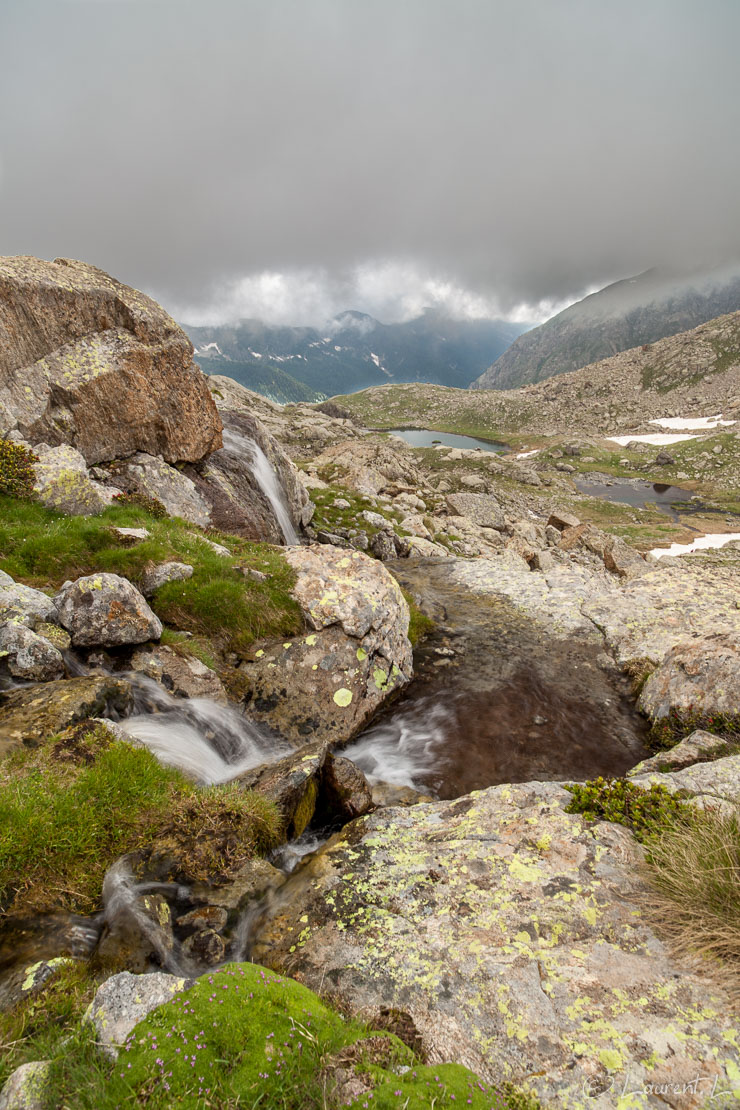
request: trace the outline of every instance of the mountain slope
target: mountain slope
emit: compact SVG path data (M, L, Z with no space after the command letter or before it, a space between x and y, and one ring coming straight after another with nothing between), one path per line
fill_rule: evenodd
M540 326L519 337L472 385L477 389L509 389L535 382L582 367L625 350L688 330L716 317L740 309L740 274L721 271L691 278L656 269L611 285L572 305Z
M263 392L255 372L260 363L269 363L306 387L309 399L341 392L350 392L386 382L428 382L465 387L524 330L522 325L492 320L456 321L429 309L417 319L403 323L386 325L363 313L351 311L343 313L323 329L270 326L256 320L243 320L234 325L185 328L196 349L196 357L206 372L230 375L252 390ZM232 366L236 362L244 368L238 377Z

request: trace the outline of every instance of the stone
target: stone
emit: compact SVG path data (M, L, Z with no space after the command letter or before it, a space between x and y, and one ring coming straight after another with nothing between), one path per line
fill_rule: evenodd
M197 931L185 939L182 945L182 949L185 955L195 960L200 964L205 964L209 966L216 966L224 961L226 950L226 942L213 928L206 928Z
M622 578L632 579L645 573L649 568L647 563L643 556L619 537L612 536L605 543L603 549L603 558L604 564L608 570Z
M116 892L108 890L112 872L108 872L103 883L103 899L109 911L109 918L104 926L95 951L95 959L101 966L116 967L138 973L146 972L154 961L164 965L175 948L172 914L169 904L161 893L130 891L130 897L117 899ZM119 865L115 864L113 870L117 870Z
M584 536L587 532L588 526L584 524L580 524L575 526L569 526L564 528L560 536L560 540L557 546L561 550L567 552L576 549L580 544Z
M557 565L556 561L550 551L546 550L540 550L535 553L532 562L533 568L542 572L547 573L554 569Z
M441 544L415 536L410 537L405 537L408 547L405 553L406 557L435 558L450 558L451 552Z
M402 444L371 443L353 440L345 440L326 447L314 460L318 469L331 466L339 472L336 479L341 485L365 494L375 495L392 485L418 489L421 484L419 472L415 464L411 451Z
M329 748L325 742L318 741L276 761L260 765L240 775L237 780L244 788L259 792L276 804L281 816L280 840L291 840L300 836L313 818L317 805L322 775Z
M126 578L110 573L83 576L62 588L55 600L60 622L69 632L74 646L93 646L110 647L140 643L159 638L162 632L162 625L141 594Z
M397 552L393 535L386 531L378 531L369 539L369 550L377 559L384 562L397 558Z
M156 647L147 645L136 649L131 656L130 667L136 673L142 674L156 682L175 697L190 698L207 698L220 704L226 704L228 700L227 694L222 682L216 673L197 658L185 652L181 653L168 646L158 645Z
M372 783L372 799L375 806L404 806L420 804L433 801L432 797L407 786L383 782Z
M197 931L207 929L212 929L217 932L221 932L226 926L228 919L228 914L225 908L221 906L203 905L177 917L177 927L191 928Z
M447 495L446 500L447 506L453 514L464 517L475 524L500 530L505 527L505 518L504 513L497 499L491 495L476 493L457 493Z
M430 540L432 539L432 535L426 525L421 515L416 514L412 514L402 519L400 526L403 530L417 536Z
M33 1061L21 1065L12 1072L0 1092L0 1110L44 1110L47 1105L50 1061Z
M339 819L343 823L370 812L374 807L372 790L365 776L356 764L344 757L329 752L322 771L320 807L330 823Z
M143 452L138 452L122 462L116 464L112 471L115 482L128 492L140 494L160 502L170 516L177 517L204 528L210 525L211 517L208 503L198 490L194 481L184 473L170 465L161 458L157 458Z
M585 1106L612 1110L627 1075L631 1090L703 1076L729 1098L740 1061L733 1008L721 984L701 974L693 962L673 956L642 914L647 891L639 869L641 850L626 829L564 812L571 797L559 784L536 782L493 787L453 801L379 810L352 823L289 878L265 916L252 957L280 973L287 971L313 990L328 983L337 1002L366 1021L389 1007L403 1007L431 1064L454 1059L493 1083L506 1079L533 1092L552 1110ZM704 1106L702 1094L673 1104L683 1110Z
M568 528L577 528L582 522L574 515L561 510L551 512L546 525L555 528L561 532Z
M41 591L15 582L12 577L4 572L0 571L0 621L15 620L34 630L39 624L46 623L58 624L58 614L53 600Z
M388 532L393 532L393 522L389 520L381 514L370 510L363 510L358 517L373 528Z
M654 784L662 786L672 793L684 791L697 797L729 802L736 813L737 800L740 795L740 754L722 757L708 762L699 762L682 769L667 773L650 772L631 775L631 781L637 785L646 788Z
M85 1020L91 1022L96 1032L96 1041L106 1056L116 1060L120 1049L135 1026L156 1008L171 1000L174 995L188 989L195 981L161 972L137 975L124 971L108 979L99 987L85 1016Z
M560 543L561 535L561 531L552 525L548 524L546 527L545 532L547 542L550 547L555 546Z
M284 874L265 859L258 858L248 861L225 881L220 879L210 884L199 882L191 884L191 895L194 900L206 903L208 908L222 909L226 911L243 909L249 903L257 899L269 890L282 885L284 881Z
M293 744L304 744L320 734L333 744L344 742L363 726L386 699L409 681L413 670L411 645L408 639L409 610L398 585L382 564L357 551L347 551L322 544L286 549L284 557L298 575L292 591L312 632L285 641L269 641L255 645L239 667L247 685L245 707L250 717L265 722Z
M45 739L82 720L112 715L125 715L132 706L131 688L126 681L105 675L91 675L63 680L50 681L41 685L20 688L5 694L0 704L0 756L23 745L33 747Z
M146 597L150 597L162 586L169 582L186 580L192 577L194 566L175 561L160 564L145 572L142 579L142 594Z
M76 449L67 445L52 447L41 443L34 448L38 460L34 465L35 478L34 495L47 507L68 515L82 516L95 515L105 510L112 502L116 494L122 492L116 488L105 486L90 477L85 459Z
M669 465L675 465L675 458L667 452L662 450L657 455L654 461L654 465L664 466Z
M0 259L0 435L17 428L31 443L68 444L77 449L89 465L142 452L163 456L167 462L199 460L221 445L221 423L205 377L193 361L193 348L187 336L156 302L92 266L65 258L50 262L30 257L13 257Z
M740 635L718 634L678 644L671 649L660 664L648 677L641 692L638 705L642 712L654 719L666 718L671 712L688 713L711 716L717 714L740 717Z
M120 542L124 546L128 547L133 546L149 538L151 534L149 530L145 528L114 527L112 531L114 535Z
M7 668L8 672L14 677L33 682L43 682L61 678L65 674L64 662L61 652L47 639L18 622L10 621L0 626L0 664Z
M692 733L673 747L639 763L627 773L629 777L656 772L675 772L691 766L697 763L712 760L727 749L727 741L722 737L700 729Z

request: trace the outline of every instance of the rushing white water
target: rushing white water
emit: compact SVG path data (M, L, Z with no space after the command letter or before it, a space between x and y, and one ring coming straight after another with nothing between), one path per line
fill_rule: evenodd
M254 440L230 429L225 428L223 432L224 449L237 456L246 455L249 459L252 472L261 490L269 502L282 533L286 546L298 545L300 541L292 522L286 502L284 492L274 468L263 451Z
M345 749L342 754L353 761L363 772L371 783L382 782L422 790L429 787L429 775L439 768L447 736L454 730L455 710L449 702L443 705L432 697L420 700L406 709L401 709L365 732L360 738Z
M138 675L129 677L134 688L136 715L122 721L119 726L130 736L144 745L163 763L175 767L201 784L223 783L262 763L275 760L291 750L287 744L267 736L233 708L202 698L185 699L173 697L151 680Z

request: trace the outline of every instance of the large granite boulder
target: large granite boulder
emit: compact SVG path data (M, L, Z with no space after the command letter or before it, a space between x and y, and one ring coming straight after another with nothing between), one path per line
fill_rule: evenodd
M64 663L61 651L47 638L28 628L17 619L0 624L0 668L6 668L11 676L33 682L47 681L61 678L64 674ZM55 628L53 632L62 632Z
M644 684L639 701L639 708L653 719L666 718L672 712L706 715L719 714L730 716L740 716L740 634L719 634L681 643L672 648Z
M221 409L224 428L224 446L199 466L187 468L187 475L192 479L208 508L212 524L219 529L253 540L280 544L297 541L295 534L310 518L313 508L295 466L274 438L257 418L243 411L239 413Z
M499 530L503 529L505 525L505 518L504 513L497 499L490 494L462 492L447 495L447 506L454 515L463 517L475 524Z
M704 1107L708 1090L730 1094L740 1063L735 1020L727 994L689 963L675 960L643 916L644 887L639 872L640 849L625 828L604 823L594 825L564 810L571 796L559 784L537 782L494 787L459 799L378 811L354 822L279 890L258 929L252 958L332 995L365 1020L391 1008L403 1012L433 1064L454 1058L494 1084L507 1080L531 1089L553 1110L614 1110L624 1089L641 1092L650 1085L678 1085L681 1097L665 1102L677 1110ZM628 1105L665 1105L646 1096Z
M248 684L247 711L251 717L264 721L292 743L302 745L319 736L334 745L344 743L360 730L386 699L409 681L413 670L411 646L408 637L409 609L395 580L382 564L357 551L350 552L328 545L288 548L284 556L298 575L293 592L312 631L291 640L258 644L239 667Z
M9 621L15 619L29 628L35 629L38 625L49 623L58 624L59 620L54 601L41 591L17 582L7 573L0 571L0 621Z
M132 706L131 688L127 682L104 675L91 675L64 680L50 681L38 686L29 686L11 691L0 699L0 756L22 746L35 746L48 737L62 731L72 724L91 718L124 715Z
M221 423L204 375L193 362L193 348L187 336L156 302L90 265L62 258L50 263L33 257L0 258L0 435L17 428L31 443L68 444L80 451L89 465L141 452L163 456L166 461L197 461L221 446Z
M92 646L111 647L133 644L159 639L162 632L162 625L140 592L126 578L110 573L83 576L74 582L65 584L55 599L60 622L69 632L74 646Z

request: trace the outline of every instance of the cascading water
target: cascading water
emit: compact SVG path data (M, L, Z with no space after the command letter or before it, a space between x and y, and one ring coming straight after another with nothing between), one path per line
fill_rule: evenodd
M382 782L398 786L406 786L422 792L430 788L430 776L434 777L443 761L444 749L447 738L454 728L455 712L449 701L443 704L434 696L429 695L398 710L384 720L368 729L342 752L359 767L371 783Z
M255 441L231 429L225 428L223 432L224 449L232 454L240 457L245 455L249 458L253 475L262 492L269 502L282 533L286 545L291 546L298 545L300 541L291 519L285 499L285 495L274 468L263 451Z
M277 759L292 750L288 744L266 733L231 707L203 698L184 699L171 696L151 679L138 675L129 677L133 687L135 714L121 722L120 727L131 737L145 746L163 763L175 767L201 784L208 785L226 782L261 763Z

